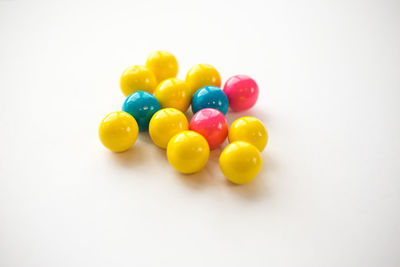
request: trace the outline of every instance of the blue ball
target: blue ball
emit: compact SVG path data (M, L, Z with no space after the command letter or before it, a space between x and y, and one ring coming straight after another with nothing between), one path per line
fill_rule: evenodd
M161 107L157 99L151 94L147 92L143 91L136 91L127 97L122 107L122 111L126 112L130 114L134 117L138 124L140 131L144 131L148 129L149 123L152 117L157 111L161 109Z
M219 88L215 86L207 86L197 90L192 99L192 110L194 114L200 110L206 108L213 108L218 110L225 115L227 113L229 104L228 99L224 92Z

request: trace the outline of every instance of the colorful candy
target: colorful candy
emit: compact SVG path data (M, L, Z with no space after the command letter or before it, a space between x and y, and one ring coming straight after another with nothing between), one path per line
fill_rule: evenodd
M229 133L228 136L229 142L240 141L244 141L249 143L257 147L261 153L267 145L268 139L268 135L267 131L265 127L261 121L253 117L249 117L244 117L240 118L233 122L229 129Z
M197 64L192 67L187 74L186 79L186 80L191 90L193 96L197 90L201 88L209 85L213 85L219 87L221 86L221 80L220 75L216 69L212 66L208 64Z
M257 83L253 79L246 75L236 75L229 78L225 83L223 90L227 97L229 101L229 105L232 110L237 111L241 111L246 110L252 107L256 102L258 97L259 91Z
M193 131L184 131L172 137L168 144L167 149L167 157L170 164L177 170L182 173L188 174L200 171L206 164L208 160L209 156L209 147L207 142L203 136Z
M236 112L248 109L255 105L259 92L257 84L253 79L245 75L236 75L229 78L221 91L221 76L213 66L206 64L196 64L188 71L185 81L176 78L178 71L178 63L174 55L166 51L155 51L148 56L145 66L136 65L126 68L120 77L120 87L126 98L121 111L113 112L107 115L102 121L99 128L99 137L104 146L112 151L119 152L127 150L134 145L140 131L149 130L149 134L154 144L166 150L168 162L178 171L186 174L200 171L206 164L209 158L210 150L218 147L225 142L227 136L230 143L221 153L219 159L219 166L225 177L233 183L244 184L252 181L262 168L262 162L261 153L265 148L268 142L268 132L261 121L253 117L245 116L234 121L229 129L226 117L229 107ZM189 123L184 113L191 104L193 115Z
M99 135L100 139L104 146L112 151L116 152L120 152L125 151L132 147L136 140L138 136L138 125L135 119L129 114L125 112L121 111L117 111L109 114L102 120L99 128Z
M124 71L120 79L120 86L122 91L125 96L128 96L137 91L145 91L150 93L154 93L153 92L157 84L156 79L152 71L143 66L136 65L128 67Z
M161 109L161 107L157 99L151 94L147 92L141 91L137 91L127 97L122 107L122 110L128 113L134 117L138 124L140 132L141 131L147 130L151 118L157 111Z
M183 112L187 110L190 104L191 99L191 95L190 90L186 82L176 78L170 78L161 82L157 87L154 93L155 96L159 102L162 108L175 108Z
M227 113L229 104L228 105L228 100L224 92L219 88L215 86L206 86L196 91L192 99L192 108L193 114L204 108L213 108L218 110L225 115Z
M156 51L152 53L151 53L147 59L146 63L146 67L151 70L154 74L157 80L157 82L160 82L168 78L175 78L178 72L178 63L174 55L166 51Z
M189 129L197 132L204 136L208 143L211 149L213 149L221 145L225 140L228 134L228 127L226 117L219 111L215 109L210 108L206 108L199 111L193 116L190 122Z
M158 111L154 114L150 121L149 126L149 133L151 138L155 144L161 148L165 149L169 141L172 137L178 133L183 131L188 130L189 126L188 120L184 114L180 111L176 109L172 108L166 108Z
M262 165L262 160L261 155L258 149L254 146L246 142L241 141L237 141L228 145L223 151L220 156L219 160L219 164L222 171L226 178L230 181L237 184L246 184L254 179L261 169Z

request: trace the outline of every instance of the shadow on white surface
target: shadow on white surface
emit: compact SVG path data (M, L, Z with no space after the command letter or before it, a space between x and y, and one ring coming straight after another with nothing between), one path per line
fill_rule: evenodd
M154 145L153 141L152 141L150 136L148 132L149 131L142 131L144 132L140 132L139 135L137 142L143 142L147 144L150 144L158 148L156 145ZM165 151L161 149L159 149L162 151Z
M135 144L132 148L127 151L118 153L110 153L110 156L114 162L125 168L133 168L138 165L145 164L146 160L144 156L142 155L144 154L146 149L143 145L139 144Z
M218 148L210 151L210 158L204 169L199 172L192 174L182 174L176 171L175 172L175 176L181 179L182 183L189 188L195 190L200 190L212 187L216 188L218 187L243 199L251 201L255 201L268 196L270 193L268 189L268 184L269 178L273 169L272 165L275 164L270 160L270 156L266 153L263 153L263 168L254 180L248 184L240 185L232 183L224 177L219 167L218 159L223 148Z
M215 193L226 194L231 194L245 200L255 202L266 197L270 194L268 185L270 177L275 165L268 152L268 148L262 153L263 163L263 168L255 179L250 183L242 185L237 185L230 182L223 175L219 167L219 157L224 148L229 144L227 139L220 147L210 151L210 157L205 167L199 172L191 174L183 174L176 171L173 167L169 165L166 155L166 151L154 145L148 133L149 132L140 132L138 139L134 146L130 150L120 153L110 153L110 157L119 166L126 169L130 169L134 170L138 168L143 168L149 164L149 159L159 164L158 168L163 164L162 168L168 167L169 171L161 175L164 176L171 176L177 179L185 187L189 190L196 191L215 189ZM238 112L229 114L232 121L243 116L250 116L255 115L250 111Z
M163 155L165 152L164 150L160 149L153 144L148 132L140 132L137 140L133 146L127 151L122 152L118 153L109 153L112 160L123 167L128 168L135 168L140 165L148 164L148 154L150 153L149 148L150 145L156 147Z

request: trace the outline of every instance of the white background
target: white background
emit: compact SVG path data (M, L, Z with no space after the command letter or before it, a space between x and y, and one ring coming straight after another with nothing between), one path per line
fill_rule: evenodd
M400 227L400 5L399 1L216 1L56 1L0 0L0 267L164 266L400 266ZM245 113L228 113L229 122L243 115L254 115L266 123L270 136L268 147L262 154L264 162L262 173L251 183L244 186L234 186L226 181L218 167L219 150L213 151L205 169L194 175L180 175L168 164L164 151L154 146L146 133L142 133L131 151L120 154L109 153L100 143L97 134L99 122L107 113L121 109L124 98L119 88L119 76L128 65L144 64L147 55L154 50L166 50L174 53L180 64L179 78L184 78L189 68L196 63L210 63L219 70L224 81L231 75L242 73L254 77L260 86L260 98L255 107Z

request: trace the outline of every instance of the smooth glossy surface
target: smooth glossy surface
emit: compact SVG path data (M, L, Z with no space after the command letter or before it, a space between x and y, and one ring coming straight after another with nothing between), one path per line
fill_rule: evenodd
M178 63L174 55L169 52L165 51L155 51L150 54L147 59L146 63L146 67L151 70L154 74L158 83L168 78L172 78L177 76L178 70Z
M155 96L159 102L162 108L175 108L183 112L187 110L191 102L191 93L189 87L185 81L175 78L169 78L160 83L157 87L154 93Z
M165 149L167 146L169 141L172 137L178 133L183 131L188 130L189 126L188 120L184 114L180 111L176 109L172 108L167 108L159 110L155 113L150 121L149 126L149 133L151 138L155 144L161 148Z
M257 83L250 77L246 75L236 75L229 78L225 83L223 90L228 98L230 108L235 111L239 111L246 110L254 106L258 98L259 91Z
M135 65L129 67L125 69L121 76L120 81L120 87L124 95L128 96L137 91L145 91L151 93L155 90L157 84L156 79L153 73L147 68L143 66Z
M224 92L218 87L214 86L207 86L197 90L192 99L192 108L193 114L204 108L213 108L218 110L225 115L227 113L229 104L228 103L228 99Z
M190 122L189 129L197 132L204 136L208 143L211 149L213 149L221 145L225 140L228 134L228 127L226 117L219 111L215 109L210 108L206 108L199 111L193 116Z
M261 121L256 118L248 116L240 118L233 122L229 129L228 137L230 142L239 141L244 141L249 143L257 147L259 151L263 151L267 144L268 140L268 133L264 125Z
M134 93L127 97L123 105L122 110L128 113L134 117L138 124L140 132L141 131L147 130L150 121L152 117L157 111L161 109L161 107L158 101L152 94L143 91L139 91Z
M167 149L167 156L168 160L173 167L177 170L182 173L194 173L200 171L206 164L208 160L209 156L209 147L207 142L203 136L195 132L191 131L184 131L172 137L168 144Z
M221 80L220 75L216 69L212 66L208 64L197 64L192 67L188 72L186 76L186 82L188 82L188 84L191 90L193 96L195 94L197 90L203 87L211 85L219 87L221 86Z
M120 152L125 151L132 147L136 140L138 136L138 125L135 119L129 114L125 112L121 111L117 111L109 114L101 121L99 129L99 137L104 146L112 151L116 152Z
M237 141L228 145L221 154L219 160L219 164L222 171L226 178L230 181L237 184L244 184L248 183L254 179L260 171L262 167L262 160L261 155L258 149L254 146L246 142L241 141Z

